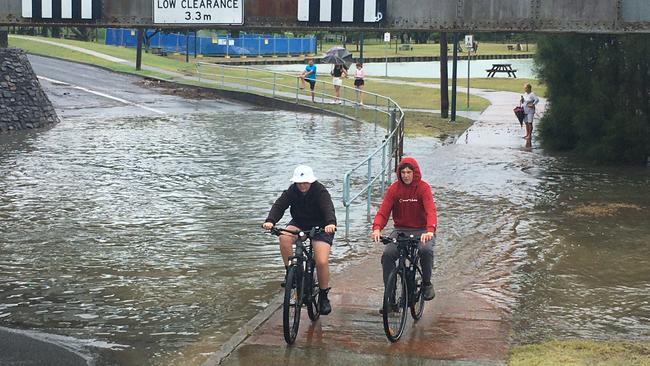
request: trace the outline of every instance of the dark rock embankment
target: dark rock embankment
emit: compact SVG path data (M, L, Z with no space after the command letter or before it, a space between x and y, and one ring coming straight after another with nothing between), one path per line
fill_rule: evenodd
M43 90L24 52L18 49L0 49L0 133L5 133L11 131L42 128L55 124L59 122L56 112L47 96Z

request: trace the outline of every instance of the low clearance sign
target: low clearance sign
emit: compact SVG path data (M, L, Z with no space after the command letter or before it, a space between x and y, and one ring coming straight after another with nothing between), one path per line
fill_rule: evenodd
M228 24L239 25L243 24L243 4L244 0L153 0L153 13L154 23L161 24Z

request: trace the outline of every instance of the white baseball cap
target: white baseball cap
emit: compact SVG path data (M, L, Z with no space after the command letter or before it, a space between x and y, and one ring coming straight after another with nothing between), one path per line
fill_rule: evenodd
M317 180L313 172L312 168L306 165L300 165L295 168L292 179L291 177L290 181L296 183L312 183Z

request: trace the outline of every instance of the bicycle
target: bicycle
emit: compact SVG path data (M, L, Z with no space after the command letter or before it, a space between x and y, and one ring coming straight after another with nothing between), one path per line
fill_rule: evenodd
M383 300L383 323L386 336L392 342L398 341L404 332L406 321L407 307L410 308L411 317L416 321L421 318L424 310L423 281L422 272L419 261L419 240L412 235L408 237L400 233L397 238L381 236L380 240L385 244L393 243L397 245L399 257L397 266L389 275L385 288Z
M320 309L319 305L320 295L319 284L314 272L315 266L315 260L312 245L310 240L308 245L304 244L306 240L325 230L318 227L314 227L307 232L299 230L295 231L282 228L274 227L269 230L271 234L278 236L285 232L296 236L294 243L294 255L289 257L289 266L286 273L284 299L283 304L283 328L284 338L287 344L294 344L299 327L301 308L306 304L309 317L312 321L316 321L320 315Z

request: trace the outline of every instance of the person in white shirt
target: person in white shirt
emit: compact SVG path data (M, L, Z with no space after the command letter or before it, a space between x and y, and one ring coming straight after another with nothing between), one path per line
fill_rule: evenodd
M363 90L365 82L364 83L364 78L365 74L364 72L362 63L358 62L356 64L356 69L354 73L354 85L357 90L357 98L359 105L363 106Z
M531 140L532 136L533 126L533 122L535 111L535 106L539 103L539 99L532 91L532 85L528 83L524 85L524 95L521 96L520 102L524 110L525 116L524 120L526 128L526 135L523 137L527 140Z

